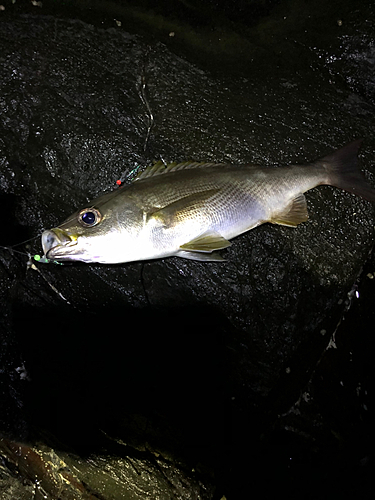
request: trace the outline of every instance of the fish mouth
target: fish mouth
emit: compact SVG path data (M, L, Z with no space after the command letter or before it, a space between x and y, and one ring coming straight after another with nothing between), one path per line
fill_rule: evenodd
M58 228L56 228L51 230L47 230L42 233L41 241L44 254L47 259L60 261L65 260L75 260L73 256L75 249L71 250L71 247L77 244L77 238L70 235L66 232Z

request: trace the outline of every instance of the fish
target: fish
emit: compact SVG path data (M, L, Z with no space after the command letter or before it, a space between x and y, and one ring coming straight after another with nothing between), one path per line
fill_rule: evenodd
M245 164L238 165L193 162L173 163L164 165L161 161L147 168L130 183L95 199L87 206L78 210L57 227L43 232L41 238L45 259L57 262L78 261L89 263L115 264L175 256L200 261L224 261L218 251L229 247L232 239L264 223L269 223L295 227L308 220L307 202L304 193L320 185L331 185L375 203L375 189L370 185L357 165L361 140L357 140L310 164L274 167Z

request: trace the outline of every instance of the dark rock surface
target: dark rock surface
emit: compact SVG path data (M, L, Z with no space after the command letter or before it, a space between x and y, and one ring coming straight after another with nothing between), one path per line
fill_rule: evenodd
M47 9L8 5L0 14L0 200L3 214L0 241L1 348L0 353L0 426L1 438L0 498L32 498L35 492L48 498L169 498L184 499L242 498L261 484L265 499L282 490L294 498L326 498L348 491L369 499L373 464L373 407L372 362L374 351L372 328L374 214L372 204L327 186L307 193L310 220L296 229L264 225L238 238L223 254L228 261L223 264L193 262L176 258L123 265L27 265L28 256L41 252L40 232L55 225L88 200L115 187L117 178L125 182L133 171L161 158L167 161L200 160L273 165L309 162L356 138L365 137L360 159L372 184L374 151L373 46L367 43L372 29L365 8L342 21L328 12L325 21L333 30L324 38L309 36L301 49L301 21L286 43L265 70L265 62L238 55L235 76L217 55L206 70L201 56L189 61L179 43L168 47L144 35L130 34L113 21L103 29L98 22L63 18ZM252 31L279 18L281 10L272 11L271 5ZM291 44L291 36L303 55L299 72ZM248 35L239 29L239 39L249 44ZM223 11L231 22L239 21ZM283 4L288 13L292 3Z

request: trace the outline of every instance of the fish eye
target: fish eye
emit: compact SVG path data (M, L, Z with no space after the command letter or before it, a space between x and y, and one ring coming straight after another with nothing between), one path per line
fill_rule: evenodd
M84 227L92 227L96 225L101 221L102 217L100 213L97 209L93 208L85 208L79 213L78 220Z

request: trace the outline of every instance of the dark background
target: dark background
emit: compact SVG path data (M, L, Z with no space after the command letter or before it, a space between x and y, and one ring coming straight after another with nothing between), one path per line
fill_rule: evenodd
M373 456L374 262L374 214L372 204L330 187L320 188L307 193L310 220L296 229L264 225L234 240L223 265L172 259L109 266L36 264L27 268L28 254L41 253L40 235L92 198L115 187L117 178L127 183L129 174L161 158L167 161L199 160L274 165L309 162L358 137L365 137L359 160L373 186L374 71L373 10L367 2L308 2L292 1L192 2L43 2L42 6L24 2L4 2L0 17L0 200L2 212L0 243L1 350L0 354L1 498L32 498L39 484L48 498L224 498L270 498L279 493L294 498L337 498L343 495L372 498ZM56 469L57 482L68 468L84 485L73 493L53 485L54 467L38 467L38 455L48 464L63 460L67 468ZM20 441L28 448L15 452Z

